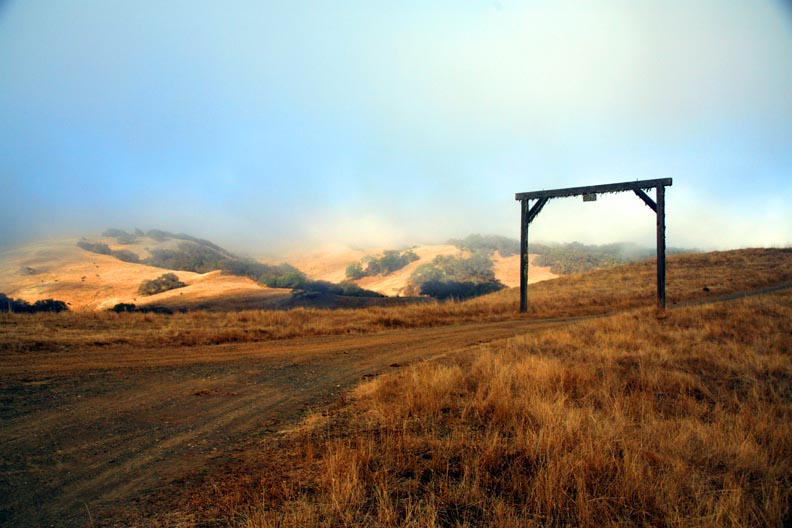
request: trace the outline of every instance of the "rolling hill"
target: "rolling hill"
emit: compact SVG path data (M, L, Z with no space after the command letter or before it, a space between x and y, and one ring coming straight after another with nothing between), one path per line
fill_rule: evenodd
M411 277L417 268L440 258L468 258L472 253L458 244L419 245L411 248L417 259L396 271L349 280L346 273L348 265L381 255L387 248L353 249L340 244L331 244L311 251L288 255L282 259L241 259L213 243L199 238L157 230L131 233L116 229L109 229L100 236L85 238L68 237L31 242L13 247L0 249L0 291L10 297L32 302L44 299L62 300L73 310L106 310L120 303L133 304L139 308L160 307L171 309L225 309L286 308L295 306L354 307L406 302ZM490 256L495 279L507 287L519 286L519 255L504 256L496 249ZM185 287L149 296L139 295L138 289L143 281L152 280L167 272L175 273ZM347 283L394 299L363 299L367 296L327 291L328 284ZM530 283L559 277L549 267L533 265L536 255L531 255ZM303 287L306 282L319 284L317 292ZM260 275L268 272L284 274L285 279ZM308 294L295 294L293 290L306 290Z
M77 246L78 238L64 238L33 242L0 251L0 292L32 302L41 299L52 298L65 301L71 310L106 310L118 303L131 303L141 306L160 304L173 304L173 299L178 297L181 304L216 302L229 298L240 297L270 302L291 297L291 289L269 288L260 285L250 278L223 274L219 271L200 273L165 269L138 263L124 262L112 256L90 252ZM142 281L154 279L171 270L188 286L154 295L142 296L137 293ZM113 249L125 249L146 256L154 249L173 247L174 240L159 242L148 239L135 244L117 245L112 238L104 237L95 239Z
M382 254L385 248L372 248L365 250L353 249L340 245L329 245L317 250L289 255L283 259L307 274L311 279L338 282L346 280L346 268L349 264L360 261L366 257ZM390 274L365 277L354 282L363 288L375 291L388 296L398 296L404 292L412 274L419 265L431 262L438 256L455 256L466 255L470 253L460 249L456 246L448 244L440 245L421 245L410 248L420 259ZM492 257L495 278L508 287L519 287L519 255L503 257L496 251ZM537 255L530 255L532 264L529 273L529 284L555 278L559 276L551 272L549 267L532 265Z

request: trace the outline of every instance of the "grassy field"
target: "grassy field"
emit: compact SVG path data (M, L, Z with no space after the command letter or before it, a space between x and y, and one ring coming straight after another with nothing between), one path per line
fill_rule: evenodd
M255 342L306 336L372 333L395 328L415 328L509 319L516 316L519 304L517 289L512 289L466 302L432 302L400 306L337 310L301 308L286 311L250 310L231 312L194 311L166 316L139 313L79 312L52 315L40 314L34 317L0 314L0 347L21 351L69 346L191 346L228 343ZM569 276L531 285L529 289L529 317L534 319L605 314L627 309L653 305L656 298L654 261L640 263ZM792 281L792 249L749 249L736 251L674 256L668 259L668 281L667 294L669 306Z
M647 262L558 279L530 286L530 314L517 315L518 291L509 290L471 301L348 310L295 309L290 311L194 312L171 315L95 312L0 316L1 366L8 373L4 433L13 444L40 457L40 438L53 442L53 459L64 465L60 427L71 427L76 435L72 476L88 457L100 466L103 478L125 491L125 474L143 464L148 473L138 476L141 487L167 468L177 477L187 463L184 453L199 441L208 457L234 452L187 491L164 488L147 513L130 512L128 524L111 516L96 519L96 525L211 526L636 526L786 526L792 523L792 296L789 290L713 304L695 304L742 292L792 282L792 249L756 249L669 258L667 313L655 311L655 263ZM253 431L275 409L290 420L301 415L300 390L316 401L332 393L334 402L280 433ZM162 423L177 424L173 464L161 447ZM229 436L232 422L243 444L213 444L217 430ZM379 372L390 363L399 369L356 385L362 373ZM602 316L571 323L534 324L540 319ZM75 481L66 475L59 484L67 499ZM87 470L78 482L88 490L97 477ZM22 433L38 425L42 429L28 441ZM403 366L421 356L438 359ZM103 461L103 446L114 445ZM92 504L102 502L98 487Z
M711 297L791 281L792 252L785 250L747 250L672 258L669 268L669 300L681 305L659 316L652 305L654 266L645 263L565 278L531 288L531 315L546 317L620 312L615 315L484 345L439 361L421 363L361 384L349 395L288 431L247 467L238 467L192 499L180 513L195 512L195 518L249 528L284 526L505 526L788 526L792 520L792 298L790 291L712 304L694 305ZM514 291L466 303L405 308L388 315L405 326L435 324L462 319L511 317L517 306ZM380 322L367 322L354 331L374 331Z
M364 383L329 415L315 415L271 450L270 463L253 482L218 484L225 497L228 518L245 527L305 526L787 526L790 522L792 459L792 293L779 293L768 296L675 310L658 319L652 310L643 309L481 347L443 363L425 363Z

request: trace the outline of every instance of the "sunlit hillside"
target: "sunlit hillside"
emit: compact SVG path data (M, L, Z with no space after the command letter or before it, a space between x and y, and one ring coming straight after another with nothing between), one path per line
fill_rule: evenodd
M143 262L162 251L176 252L186 240L161 236L134 236L124 233L130 237L96 236L89 239L63 238L38 241L0 250L0 293L32 303L44 299L63 300L71 310L106 310L120 303L133 304L138 307L157 306L173 309L192 308L243 309L248 308L277 308L304 305L331 307L360 306L388 302L369 299L293 299L291 289L267 287L251 278L210 269L203 273L148 265ZM273 265L286 261L312 280L340 283L348 280L346 269L351 264L382 253L384 249L352 249L342 245L329 245L308 253L301 253L268 261ZM392 297L403 296L413 273L420 265L432 262L437 256L465 256L469 254L451 245L424 245L411 248L419 259L396 271L362 278L352 282L363 288ZM496 252L491 256L494 276L509 288L519 285L519 256L502 257ZM142 296L138 291L142 282L154 279L167 272L173 272L187 286L153 295ZM531 266L529 281L533 283L556 277L547 267ZM103 254L77 246L81 243L100 246L116 254ZM207 241L201 241L218 250L223 250Z
M312 279L339 282L347 279L346 270L348 265L360 261L366 257L380 255L385 248L354 249L339 245L329 245L310 252L298 253L287 256L285 260L306 273ZM397 271L388 274L362 278L354 282L365 288L390 296L395 296L403 294L413 273L420 264L430 263L436 256L456 256L469 254L455 246L447 244L439 245L418 245L410 249L420 258ZM496 279L508 287L519 286L519 255L504 257L496 252L492 255L493 269ZM550 271L549 267L531 265L529 276L529 284L554 278L558 276ZM531 261L537 256L532 254Z
M65 301L71 310L98 310L111 308L118 303L131 303L142 306L171 301L175 296L184 302L210 302L214 299L238 296L266 299L290 295L290 290L265 288L249 278L221 274L218 270L202 274L185 271L173 271L188 286L156 295L144 296L138 294L138 289L143 281L154 279L170 270L137 263L124 262L112 256L89 252L77 246L78 238L65 238L35 242L0 250L0 291L10 297L23 299L30 302L50 298ZM172 240L160 242L149 239L133 244L118 245L112 238L98 237L92 240L108 244L110 248L134 251L142 257L148 256L150 250L157 248L169 248L175 244Z

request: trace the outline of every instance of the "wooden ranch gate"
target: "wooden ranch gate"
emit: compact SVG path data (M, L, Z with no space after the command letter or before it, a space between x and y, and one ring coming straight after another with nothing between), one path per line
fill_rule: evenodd
M657 259L657 304L659 309L665 309L666 305L665 286L666 273L665 268L665 186L672 186L672 178L666 178L581 187L538 191L515 194L515 199L521 202L521 239L520 246L521 250L520 269L520 312L527 312L528 304L527 292L529 259L528 252L528 227L551 198L569 197L582 195L584 202L595 201L598 194L632 191L650 208L656 213ZM652 200L644 191L656 188L656 201ZM531 205L531 200L535 200L535 204Z

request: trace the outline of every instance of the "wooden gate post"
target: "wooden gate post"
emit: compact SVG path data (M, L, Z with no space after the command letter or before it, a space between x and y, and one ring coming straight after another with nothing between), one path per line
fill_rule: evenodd
M666 264L665 223L665 197L664 186L658 186L656 189L656 198L657 246L657 300L658 308L662 310L666 309L666 294L665 290L666 276Z
M521 227L520 256L520 312L523 313L527 312L528 304L527 295L528 273L529 268L528 243L528 222L529 200L521 200Z
M664 310L666 306L665 285L666 281L665 210L665 186L672 186L672 178L658 179L580 187L517 193L515 199L521 201L520 282L520 313L526 313L528 308L528 298L527 294L529 261L528 248L528 227L542 209L549 199L576 196L582 195L585 202L595 201L598 194L602 194L632 191L651 209L656 213L657 245L657 302L658 308ZM644 191L652 188L656 188L656 201L652 200ZM533 207L529 207L532 199L537 200Z

